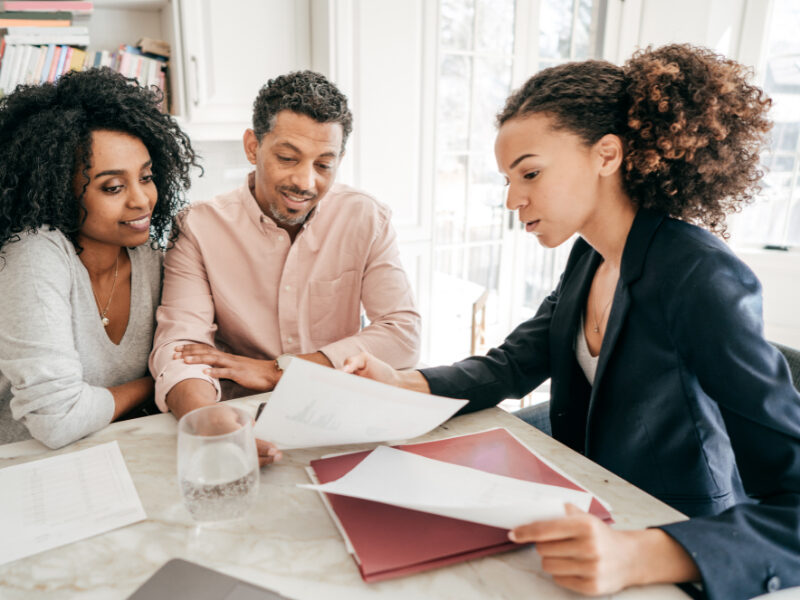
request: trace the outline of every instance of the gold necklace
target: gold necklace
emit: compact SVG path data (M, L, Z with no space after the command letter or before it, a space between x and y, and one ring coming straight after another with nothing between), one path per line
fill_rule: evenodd
M613 300L613 294L612 296L599 316L599 321L597 317L597 313L596 309L593 317L594 321L594 326L593 331L598 334L600 330L600 323L603 319L606 312L609 308Z
M119 255L118 253L115 263L115 268L111 291L105 306L101 311L101 321L104 327L109 326L110 320L106 317L114 293L117 280L118 272ZM98 309L100 310L100 303L93 285L92 289Z

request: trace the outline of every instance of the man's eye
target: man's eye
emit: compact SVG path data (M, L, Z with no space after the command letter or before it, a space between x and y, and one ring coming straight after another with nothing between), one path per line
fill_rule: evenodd
M294 160L290 157L282 156L278 156L278 159L283 162L290 162Z
M317 165L318 167L319 168L325 170L329 170L332 168L331 165L327 164L323 164L321 163Z

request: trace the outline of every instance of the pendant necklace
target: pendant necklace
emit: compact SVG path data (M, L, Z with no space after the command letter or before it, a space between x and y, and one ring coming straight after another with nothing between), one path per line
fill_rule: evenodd
M119 253L115 263L114 277L113 278L112 287L107 301L105 307L101 311L101 321L104 327L108 326L110 322L106 315L109 309L112 298L114 293L117 280L118 273ZM100 309L100 303L93 286L92 289L97 305L98 309Z
M595 309L595 313L593 317L594 321L594 325L593 330L596 334L600 332L600 324L602 321L613 300L613 294L611 298L608 302L603 310L600 314L598 319L597 311Z

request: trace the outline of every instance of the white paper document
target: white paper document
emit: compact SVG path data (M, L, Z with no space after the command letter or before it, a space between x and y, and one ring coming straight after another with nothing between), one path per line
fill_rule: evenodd
M86 538L145 519L145 513L117 443L114 441L83 450L0 469L0 565L5 563Z
M466 404L466 400L457 400L419 393L388 385L294 358L280 379L254 429L256 437L273 442L281 449L301 448L410 439L428 432L449 418Z
M322 485L302 484L297 486L322 492L364 499L487 525L509 529L537 520L557 518L565 515L564 503L569 502L587 512L593 498L590 493L526 481L432 459L381 445L349 472L337 480Z

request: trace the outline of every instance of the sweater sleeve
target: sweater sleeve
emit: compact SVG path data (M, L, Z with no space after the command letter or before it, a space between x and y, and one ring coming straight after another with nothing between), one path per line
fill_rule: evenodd
M12 396L10 406L13 418L23 423L32 436L52 448L64 446L109 424L115 411L113 397L108 389L89 385L83 379L83 371L79 355L74 343L71 315L75 309L70 300L73 271L66 249L59 245L57 236L40 233L35 235L22 234L21 241L6 243L0 270L0 303L4 307L0 314L0 371L10 383Z
M698 566L709 598L731 599L747 598L800 583L800 396L793 386L786 360L763 337L760 284L753 274L731 254L720 252L699 259L692 265L685 265L679 278L664 283L675 289L662 297L672 299L665 312L672 317L670 329L684 365L683 377L695 377L702 388L717 404L728 434L744 489L753 501L736 505L717 515L697 518L661 527L687 550Z

